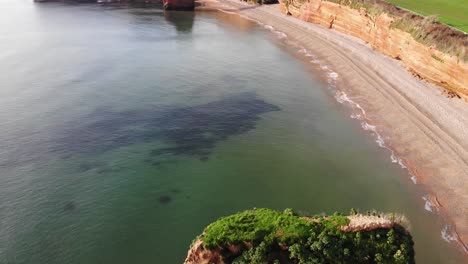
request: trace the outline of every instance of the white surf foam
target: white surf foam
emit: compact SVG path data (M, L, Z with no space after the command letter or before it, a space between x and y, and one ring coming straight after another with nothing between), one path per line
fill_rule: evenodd
M423 196L422 198L425 202L425 207L424 205L425 210L426 210L430 212L434 212L435 208L434 206L430 200L427 196Z
M328 77L334 80L337 80L338 78L338 74L335 72L329 72L328 75Z
M393 163L397 163L403 169L407 169L407 167L404 163L402 159L398 157L392 149L386 145L383 137L378 131L377 127L371 124L367 121L366 112L361 106L350 98L345 92L341 91L336 91L335 97L338 102L342 104L346 103L356 110L358 110L358 113L352 113L351 118L361 121L361 126L364 130L369 131L376 137L375 142L381 147L386 149L391 152L390 158ZM411 176L411 181L415 184L417 183L417 179L415 175L410 174Z
M305 56L308 56L309 54L307 50L308 49L306 49L302 47L302 48L299 49L298 52L299 53L305 54Z
M444 240L450 243L454 241L458 241L457 236L452 230L452 226L448 224L447 223L441 232L441 235Z

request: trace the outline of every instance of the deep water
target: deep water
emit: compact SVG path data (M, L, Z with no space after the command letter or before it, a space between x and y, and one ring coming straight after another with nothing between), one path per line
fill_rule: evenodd
M346 213L353 207L365 211L374 209L406 214L411 222L418 263L461 263L459 252L440 237L445 222L424 209L424 191L412 183L408 174L390 160L388 151L377 146L371 136L362 131L360 124L349 118L348 110L335 101L334 94L314 69L294 56L298 52L278 42L276 35L253 23L228 14L193 12L163 12L160 6L101 4L37 3L27 0L7 0L2 2L0 21L0 209L0 263L68 264L79 263L182 263L191 242L209 223L222 216L255 207L267 207L281 210L289 207L312 214L339 211Z

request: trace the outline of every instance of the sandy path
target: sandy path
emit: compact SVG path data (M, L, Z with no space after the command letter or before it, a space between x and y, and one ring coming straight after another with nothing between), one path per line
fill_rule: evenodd
M366 116L363 121L377 126L377 131L385 137L385 144L390 147L416 177L418 184L422 184L431 193L432 199L440 204L439 210L456 229L455 238L458 234L460 243L464 248L468 240L468 104L461 100L445 98L441 89L418 79L410 74L398 61L384 56L374 51L360 39L349 36L282 14L278 5L260 6L250 6L241 2L230 0L220 0L216 7L222 4L225 10L236 12L273 27L277 30L286 33L288 38L297 42L317 56L322 62L328 64L339 76L337 82L338 88L343 91L366 111Z

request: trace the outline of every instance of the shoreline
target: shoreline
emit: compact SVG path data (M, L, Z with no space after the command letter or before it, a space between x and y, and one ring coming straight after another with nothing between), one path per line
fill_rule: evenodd
M412 176L411 180L416 184L420 185L429 193L424 198L427 210L442 216L447 225L441 232L443 238L449 242L455 242L464 252L468 253L468 160L468 105L462 100L446 98L443 93L443 89L416 78L399 62L373 50L370 46L360 39L285 15L279 10L279 4L258 6L232 0L202 0L196 11L220 11L237 14L245 18L262 24L271 31L283 35L304 49L304 55L312 59L311 63L319 61L331 67L322 69L328 76L328 83L337 89L336 100L342 104L348 104L353 110L352 118L360 122L363 129L375 135L377 144L391 152L391 158L394 163L399 163L403 169L407 169Z

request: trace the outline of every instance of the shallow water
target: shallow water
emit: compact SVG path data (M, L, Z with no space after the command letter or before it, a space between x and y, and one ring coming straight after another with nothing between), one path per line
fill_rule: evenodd
M440 237L445 223L424 208L424 191L412 183L410 175L391 160L389 152L375 144L373 137L362 130L359 123L349 118L348 109L335 101L335 92L314 67L296 59L297 50L277 40L277 35L260 26L232 15L214 13L164 12L158 6L148 7L109 5L34 4L27 0L9 0L2 2L0 21L0 165L0 263L181 263L192 240L209 223L219 217L252 207L291 208L310 213L348 211L353 207L365 211L373 209L403 213L409 218L416 245L418 263L462 263L459 252Z

